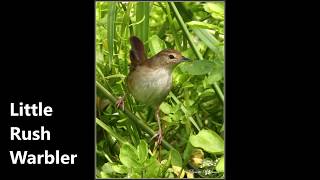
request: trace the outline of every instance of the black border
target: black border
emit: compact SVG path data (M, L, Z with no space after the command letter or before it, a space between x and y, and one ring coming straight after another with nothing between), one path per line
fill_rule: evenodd
M1 11L0 17L2 24L2 61L0 76L4 91L1 95L1 106L0 113L2 122L6 124L1 126L1 134L0 138L2 143L0 155L3 162L2 176L11 179L45 179L49 178L58 179L95 179L95 104L95 61L94 57L95 49L95 28L95 1L82 0L75 2L59 2L55 1L45 2L20 1L6 2L2 7L8 11ZM52 153L58 149L61 153L78 154L78 161L73 165L12 165L8 150L27 150L31 153L43 153L45 149ZM54 109L53 117L22 117L16 118L10 117L10 102L21 102L33 104L42 101L44 105L49 105ZM51 132L51 141L10 141L10 126L18 126L22 129L37 129L42 125Z

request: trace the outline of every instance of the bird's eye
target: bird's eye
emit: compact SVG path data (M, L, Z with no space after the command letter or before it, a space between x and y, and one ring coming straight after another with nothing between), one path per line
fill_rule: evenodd
M172 55L169 55L170 60L171 59L172 59L176 58Z

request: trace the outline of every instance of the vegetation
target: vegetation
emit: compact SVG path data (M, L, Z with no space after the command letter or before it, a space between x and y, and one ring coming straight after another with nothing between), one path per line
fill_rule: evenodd
M96 53L97 121L96 172L96 178L168 178L191 177L220 178L224 177L224 2L96 2ZM179 64L173 72L173 89L160 107L162 124L164 132L164 140L160 148L156 146L153 136L158 129L153 110L135 101L128 91L126 85L126 77L129 72L129 54L130 46L129 39L131 35L136 35L144 42L148 56L151 57L163 49L170 48L181 51L184 56L190 58L192 62ZM117 98L125 96L125 109L120 109L115 106Z

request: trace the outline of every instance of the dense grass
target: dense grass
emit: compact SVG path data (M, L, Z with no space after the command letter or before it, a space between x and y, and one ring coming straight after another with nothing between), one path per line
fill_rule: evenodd
M97 137L96 176L100 178L121 177L141 178L154 177L224 177L224 171L224 20L224 4L217 2L175 2L132 2L128 3L120 2L97 2L96 7L96 70L97 92ZM173 76L174 87L165 101L160 105L162 124L164 131L164 140L161 148L156 148L155 143L151 138L158 129L157 123L154 118L152 109L135 101L128 91L126 86L125 79L129 72L129 54L130 46L128 38L133 35L138 36L145 44L147 56L151 57L163 49L170 48L181 51L184 56L190 58L193 62L180 64L174 71ZM113 106L117 98L125 95L125 110L119 109Z

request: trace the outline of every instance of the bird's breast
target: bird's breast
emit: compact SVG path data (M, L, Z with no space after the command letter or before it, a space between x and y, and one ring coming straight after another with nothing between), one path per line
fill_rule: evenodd
M159 105L166 97L171 89L172 83L171 71L168 70L164 68L153 69L146 66L138 66L134 71L130 72L129 76L128 77L128 86L129 90L136 100L148 105Z

